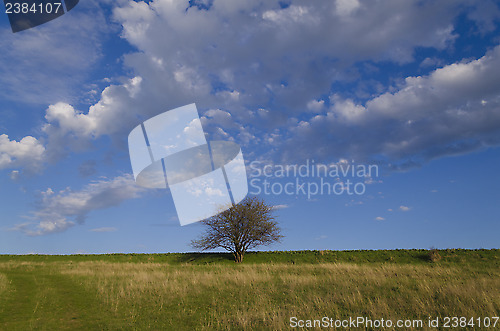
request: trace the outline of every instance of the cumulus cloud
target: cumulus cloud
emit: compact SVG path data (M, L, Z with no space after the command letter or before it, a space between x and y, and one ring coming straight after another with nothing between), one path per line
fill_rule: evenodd
M454 40L449 28L453 13L447 7L406 4L386 4L392 10L386 10L379 5L324 1L312 3L300 2L282 10L271 2L257 4L219 0L208 11L199 6L189 7L187 1L168 2L160 1L145 2L122 1L114 11L114 18L123 26L123 37L134 46L138 48L139 52L125 55L125 63L136 75L133 81L120 86L110 86L103 93L100 101L85 112L76 111L68 104L52 105L47 112L48 125L43 130L59 143L66 134L87 137L123 133L140 119L195 100L208 108L212 106L224 107L237 115L236 122L247 122L250 109L271 97L291 110L309 108L318 112L325 101L309 102L321 91L328 89L332 81L343 78L340 69L317 63L318 58L329 58L351 63L361 59L402 59L401 54L393 54L393 48L411 55L415 46L443 47L446 42ZM422 29L418 20L413 19L402 25L397 22L387 23L387 16L396 12L401 17L425 16L428 24ZM367 37L362 26L373 28L378 25L385 33ZM340 22L334 17L356 13L360 16L348 22ZM288 116L273 116L272 120L284 121ZM222 124L228 124L219 114L215 121L223 120ZM329 33L338 30L342 26L343 34ZM301 49L308 49L306 55Z
M358 76L352 65L358 61L378 62L388 60L400 63L412 62L415 47L429 47L441 50L452 45L456 37L453 24L464 7L458 2L423 3L416 1L387 1L379 3L358 1L295 1L283 8L274 2L241 2L215 0L210 7L198 6L189 7L186 2L153 1L148 3L128 2L114 10L115 19L122 24L124 38L140 51L125 56L125 64L144 80L136 96L147 104L152 100L164 105L188 103L195 99L209 109L203 121L215 137L235 136L238 143L259 145L286 162L309 158L347 157L363 161L382 156L397 167L416 165L428 159L475 149L485 144L496 143L497 114L498 50L493 50L480 59L446 66L426 76L409 77L399 86L361 103L337 93L330 94L329 109L320 96L331 92L331 83L356 80ZM312 111L318 114L308 119L303 117ZM479 25L483 16L476 14L475 22ZM244 126L246 135L236 132ZM221 131L216 126L229 125ZM244 139L249 136L265 139Z
M209 10L195 6L189 7L188 1L152 1L148 3L129 1L115 9L114 17L123 27L123 37L140 51L125 56L125 63L139 76L145 78L145 87L149 97L160 101L167 106L187 103L193 100L202 101L209 107L226 107L242 117L243 105L254 109L264 101L274 100L276 104L285 105L288 111L303 110L308 102L329 89L333 81L353 78L348 65L364 60L408 62L412 60L415 47L433 47L442 49L454 40L453 21L459 10L459 5L444 3L421 3L417 1L388 1L380 3L353 1L295 1L283 9L275 1L255 2L215 0Z
M283 154L284 157L325 157L332 154L364 161L383 155L390 161L410 165L417 165L428 160L446 155L464 153L481 147L500 143L500 93L498 89L500 85L500 46L497 46L478 59L448 65L433 71L428 75L407 77L395 92L387 92L369 100L363 104L334 95L331 98L333 104L325 115L317 115L307 121L303 120L292 127L283 153L294 150L292 155ZM325 141L324 137L330 137L322 150L312 149L319 141Z
M37 139L31 136L27 136L18 141L9 139L8 135L2 134L0 137L0 170L15 167L24 168L28 170L38 170L44 157L45 147ZM17 178L20 174L16 169L17 173L11 173L11 177L13 176Z
M75 12L51 23L15 36L11 34L0 43L6 51L1 54L2 85L7 87L0 94L7 98L25 96L25 101L51 104L47 107L41 136L11 140L6 134L0 135L0 169L12 168L11 177L17 178L22 169L37 169L46 161L56 160L68 152L87 149L95 139L106 135L125 148L127 134L139 123L166 110L194 102L200 107L202 124L214 138L234 139L245 148L249 159L267 158L285 162L313 158L319 161L343 158L365 161L375 160L392 164L397 168L419 164L430 159L500 143L500 47L493 48L482 57L445 65L437 58L425 59L421 65L426 68L441 67L423 76L409 76L397 85L377 88L377 94L367 96L362 102L331 88L338 83L356 83L361 75L357 64L364 63L375 72L378 64L388 61L403 64L413 61L416 48L447 49L457 39L454 24L466 4L473 9L468 17L475 22L479 32L491 31L498 17L498 7L491 1L471 5L469 0L429 2L388 0L383 2L338 0L294 1L288 6L280 6L277 1L251 1L217 0L194 6L188 1L121 1L114 3L114 19L122 28L121 37L138 50L123 56L124 69L130 74L129 79L104 79L108 86L99 94L94 86L91 91L99 99L89 107L82 108L72 97L75 86L101 56L101 41L107 25L97 9L95 17L85 11ZM79 191L68 189L56 192L50 189L44 192L30 222L18 225L17 229L33 236L62 231L83 222L91 211L110 207L140 196L142 191L129 175L92 182ZM87 163L80 167L82 175L93 174L95 165ZM26 66L11 66L13 57ZM95 6L97 1L88 1L84 6ZM400 206L402 212L410 207Z
M411 208L407 206L401 205L399 208L400 211L404 211L405 212L410 210Z
M84 222L88 214L95 210L104 209L118 205L127 200L132 199L139 198L144 191L144 189L136 185L132 175L124 175L109 179L102 179L92 182L79 191L68 188L55 193L51 188L41 193L40 200L38 204L38 208L28 216L32 221L17 225L14 230L19 230L31 236L35 236L42 235L64 231L71 227Z
M383 221L386 219L383 217L379 216L375 218L375 220L379 221Z
M273 1L256 2L221 0L191 6L189 1L155 1L147 2L121 1L115 4L113 19L122 26L122 37L138 50L123 56L125 68L133 78L105 87L98 102L86 109L77 109L69 102L52 103L47 110L42 131L45 136L45 159L54 160L69 152L88 148L93 140L106 135L125 149L127 135L138 123L166 110L194 102L198 103L207 132L215 139L234 139L245 147L247 155L259 157L247 151L252 147L269 153L261 158L281 158L281 162L300 161L307 157L325 161L342 157L361 161L382 160L397 168L412 166L440 156L464 152L499 143L499 103L500 51L498 46L479 59L447 65L424 76L409 76L400 85L383 87L379 94L362 103L331 89L334 83L356 81L361 76L355 64L364 61L372 67L383 61L406 63L412 61L417 46L442 50L452 45L457 36L453 25L464 7L460 1L427 2L390 0L382 2L360 1L294 1L287 7ZM494 10L484 10L490 5L472 12L469 18L486 29L495 21ZM5 158L4 167L11 162Z

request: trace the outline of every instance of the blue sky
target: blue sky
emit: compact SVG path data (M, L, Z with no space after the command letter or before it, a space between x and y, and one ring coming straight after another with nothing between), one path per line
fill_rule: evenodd
M53 254L132 252L190 252L189 242L203 231L199 223L180 227L169 190L145 190L134 183L127 147L127 134L144 120L168 110L195 102L208 140L232 140L241 146L247 165L258 160L260 165L300 165L312 161L326 165L377 164L380 175L357 179L367 189L362 195L315 195L259 194L276 208L276 215L286 237L269 250L316 249L458 248L499 248L500 168L500 7L496 1L246 1L224 0L202 1L130 1L86 0L62 17L32 29L12 34L6 15L1 19L0 98L0 254L48 253ZM296 178L270 178L278 186Z

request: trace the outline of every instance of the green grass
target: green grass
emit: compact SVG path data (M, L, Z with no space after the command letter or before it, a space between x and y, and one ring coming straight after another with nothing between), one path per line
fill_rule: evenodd
M246 254L243 264L232 263L230 254L209 253L175 254L130 254L53 256L37 255L18 256L0 255L0 330L116 330L123 329L198 330L223 329L274 330L289 329L289 319L293 316L303 319L317 319L326 316L336 319L361 316L377 319L421 319L427 321L428 317L460 316L471 317L499 316L500 307L500 250L439 250L440 259L431 259L427 250L395 250L391 251L341 251L258 252Z
M8 280L6 276L2 274L0 274L0 296L8 287Z

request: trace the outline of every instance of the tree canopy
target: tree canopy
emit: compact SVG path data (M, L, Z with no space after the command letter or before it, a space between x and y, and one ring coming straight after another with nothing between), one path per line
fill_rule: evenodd
M206 227L205 231L200 238L191 242L191 246L197 249L206 250L222 248L232 253L237 263L242 262L244 253L251 249L260 246L268 245L280 241L282 237L281 231L273 215L274 207L265 203L266 202L256 197L247 197L238 204L232 205L232 207L210 218L201 221Z

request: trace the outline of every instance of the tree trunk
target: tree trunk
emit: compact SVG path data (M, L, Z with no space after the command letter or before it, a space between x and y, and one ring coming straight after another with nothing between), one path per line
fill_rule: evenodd
M243 255L244 253L240 251L236 251L238 252L233 253L235 260L236 263L241 263L243 260Z

